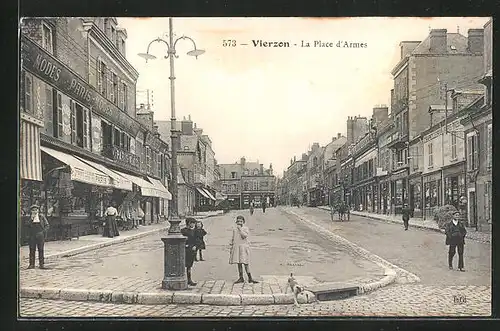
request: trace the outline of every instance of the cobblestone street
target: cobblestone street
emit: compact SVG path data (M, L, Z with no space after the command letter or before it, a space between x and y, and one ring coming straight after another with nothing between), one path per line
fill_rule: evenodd
M205 219L204 224L208 234L206 238L207 249L204 253L205 261L195 262L193 269L193 278L199 285L189 290L194 293L237 294L270 294L287 292L286 282L291 271L304 284L313 285L323 282L345 282L368 283L378 280L384 276L382 268L371 261L352 257L348 251L337 247L311 230L289 219L277 209L271 207L265 214L258 210L251 217L247 211L241 211L246 218L251 232L252 259L251 264L252 273L261 283L253 285L248 283L233 285L233 281L237 278L236 266L228 264L229 244L233 224L237 212ZM22 266L20 272L20 287L81 288L92 290L109 290L133 292L161 292L161 281L163 277L163 244L160 237L167 235L165 230L139 239L60 259L47 259L46 265L50 270L26 270L26 266Z
M402 317L423 316L490 316L491 288L486 286L441 286L419 285L394 285L371 293L343 300L315 303L296 307L292 305L241 306L175 305L135 305L61 301L30 299L21 299L20 306L20 313L22 317L141 317L251 317L274 316L398 316Z

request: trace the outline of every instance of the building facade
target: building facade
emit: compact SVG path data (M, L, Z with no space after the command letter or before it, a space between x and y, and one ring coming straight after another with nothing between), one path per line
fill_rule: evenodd
M258 162L248 162L243 156L239 163L229 164L219 164L220 180L220 185L223 193L227 198L228 204L231 209L244 209L249 208L250 202L254 202L255 206L261 206L262 202L269 200L269 205L275 205L276 182L276 178L273 173L272 164L268 169L264 169L264 166Z
M481 75L478 81L482 86L484 96L478 99L467 107L461 112L461 123L464 127L465 150L466 160L466 175L468 218L468 225L472 226L481 231L491 231L492 221L492 203L493 199L492 182L492 159L493 155L492 142L492 105L493 87L492 64L492 52L493 46L492 33L492 18L484 25L484 38L483 42L484 50L484 60Z
M21 21L21 48L20 111L21 116L20 151L21 216L28 215L30 204L39 203L43 212L48 215L54 236L72 237L76 232L81 235L95 231L106 208L112 202L117 203L121 218L135 218L140 208L144 213L144 220L153 221L164 215L159 201L171 199L171 195L165 186L166 171L168 163L166 148L152 130L137 120L135 105L135 85L139 74L125 58L126 31L119 27L115 17L89 18L83 17L61 18L28 18Z

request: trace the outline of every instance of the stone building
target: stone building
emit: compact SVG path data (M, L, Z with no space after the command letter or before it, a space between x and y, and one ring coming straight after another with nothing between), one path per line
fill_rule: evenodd
M323 176L321 161L321 157L323 153L324 147L322 147L317 143L313 143L311 149L308 153L308 158L306 164L306 174L307 206L313 206L322 205L323 203L325 193L322 181L322 174Z
M179 213L183 215L191 215L199 211L205 211L215 209L217 200L216 178L218 178L218 171L216 164L215 153L212 146L212 142L208 135L203 134L203 129L198 127L191 119L190 114L178 123L180 132L179 136L180 144L178 151L177 158L180 176L178 180L179 195ZM156 124L163 140L171 142L171 121L157 121Z
M491 231L492 223L492 203L493 199L492 182L492 160L493 156L492 143L492 101L493 91L492 58L493 43L492 18L484 25L484 39L482 43L484 47L484 60L480 78L477 81L482 84L484 96L479 98L468 106L464 108L461 114L461 123L464 128L466 167L467 204L468 208L467 213L469 226L474 226L481 231ZM476 44L481 44L478 40Z
M417 196L422 189L422 179L423 151L421 133L429 128L431 124L431 115L428 108L434 105L444 105L446 98L451 106L451 96L448 90L466 87L473 88L479 84L474 82L482 68L483 58L483 34L482 29L469 29L467 37L457 33L449 33L444 29L433 29L424 41L404 41L400 43L401 53L401 58L392 71L394 79L394 88L391 92L391 116L394 122L393 133L387 146L393 150L393 167L390 181L392 186L400 193L395 192L401 199L395 197L393 213L400 213L403 203L408 203L416 209L423 210L421 202L409 201L411 196ZM410 167L408 162L411 158L415 163L418 167Z
M368 132L368 123L366 117L358 116L353 117L349 116L347 120L347 143L354 144L362 137Z
M166 213L160 207L160 201L172 198L165 185L166 170L168 162L167 145L162 142L151 128L137 120L135 105L135 89L138 73L126 59L125 51L127 35L114 17L59 17L55 18L24 18L21 23L21 58L20 111L21 115L20 140L21 215L28 215L31 203L39 203L43 212L47 214L52 225L49 237L67 238L97 231L105 209L112 201L118 204L121 218L130 219L139 208L144 211L144 220L148 222L157 220ZM25 219L21 217L22 230Z
M245 209L249 207L250 202L254 202L255 206L261 206L262 202L269 200L269 205L275 205L276 182L276 178L273 173L272 164L266 170L263 165L258 162L248 162L243 156L239 163L229 164L219 164L220 182L222 193L226 195L231 209Z

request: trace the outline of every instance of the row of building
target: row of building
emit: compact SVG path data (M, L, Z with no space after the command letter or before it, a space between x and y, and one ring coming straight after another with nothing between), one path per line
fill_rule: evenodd
M344 201L354 210L387 214L400 214L404 203L408 204L416 218L433 219L435 208L445 205L452 205L466 211L468 225L483 231L490 231L492 219L491 207L492 197L492 20L480 29L470 29L467 36L442 29L431 30L429 35L424 41L404 41L400 43L401 57L391 73L394 80L394 87L391 91L391 106L375 106L371 119L359 116L347 118L347 137L341 137L340 144L334 144L336 139L324 147L314 143L312 149L298 160L293 159L277 185L277 195L281 202L291 204L296 199L311 206ZM328 148L335 145L333 154Z
M173 197L169 189L172 180L178 180L178 212L181 217L216 208L218 203L226 198L225 194L241 193L240 184L236 190L227 181L233 181L232 172L217 163L210 138L188 118L178 122L176 130L180 136L178 150L178 178L171 177L171 126L169 121L156 121L149 106L136 107L136 86L139 74L126 58L127 31L119 26L116 17L61 17L57 18L26 18L21 21L20 120L20 158L19 162L20 192L20 225L23 242L25 238L25 227L31 205L37 203L50 219L52 231L61 237L70 237L76 234L94 233L106 209L112 201L117 204L122 217L131 219L140 216L147 224L169 216L169 201ZM252 164L251 173L260 178L263 173L259 166ZM244 164L237 176L249 176ZM243 192L259 192L247 189L248 183L243 181ZM259 182L258 186L270 191L271 187ZM253 171L259 167L258 174Z

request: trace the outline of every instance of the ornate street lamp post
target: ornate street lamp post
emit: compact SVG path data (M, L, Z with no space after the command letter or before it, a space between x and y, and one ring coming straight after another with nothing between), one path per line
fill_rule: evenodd
M155 42L161 42L167 45L167 55L163 57L170 60L170 78L171 112L171 136L172 162L172 181L170 187L172 192L170 227L167 236L162 239L164 246L164 277L162 284L162 289L179 290L183 290L187 288L187 282L185 264L185 242L186 238L180 233L180 221L178 213L178 196L177 173L178 168L177 161L177 154L179 134L176 123L175 102L175 86L174 59L179 57L176 54L176 45L178 41L186 39L192 42L194 49L188 52L187 54L196 58L206 51L197 48L193 39L186 36L179 37L174 42L173 35L173 27L172 18L169 18L169 41L158 38L150 42L147 48L147 52L137 54L147 61L155 59L157 57L149 53L150 45Z

